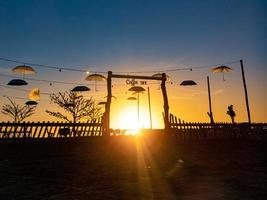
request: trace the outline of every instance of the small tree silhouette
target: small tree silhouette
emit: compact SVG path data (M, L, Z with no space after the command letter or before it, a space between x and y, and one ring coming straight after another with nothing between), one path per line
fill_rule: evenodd
M80 96L77 92L73 92L72 91L68 92L60 92L56 94L51 94L50 96L51 102L55 103L58 107L63 108L65 112L70 114L72 117L72 119L69 119L67 115L60 112L51 111L47 110L46 111L48 114L57 118L65 120L69 122L73 121L74 123L82 119L86 119L91 120L99 118L102 115L100 107L96 105L96 103L92 98L88 99L85 99L81 94Z
M230 116L233 124L235 123L235 119L234 121L236 115L235 111L233 109L233 105L229 105L231 106L228 106L227 114Z
M36 105L26 105L22 106L17 104L8 97L6 98L9 100L9 104L7 104L3 105L2 110L1 112L6 115L10 117L15 121L13 122L20 122L34 114L35 108L36 110Z

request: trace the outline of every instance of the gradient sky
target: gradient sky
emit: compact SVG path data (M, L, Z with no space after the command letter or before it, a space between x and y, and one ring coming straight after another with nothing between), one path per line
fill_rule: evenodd
M209 1L180 1L134 0L130 1L124 0L119 1L113 0L81 0L77 1L59 0L49 1L27 0L23 1L15 0L0 0L0 57L20 60L29 62L97 71L117 71L162 70L169 68L195 67L244 60L252 117L252 121L267 121L266 107L267 89L267 65L267 1L263 0ZM247 121L239 62L232 64L233 72L226 74L226 82L222 81L221 75L210 73L209 69L170 73L173 83L168 85L171 112L187 121L208 121L208 106L205 80L207 75L211 76L215 121L231 121L226 114L227 105L233 104L237 112L237 121ZM37 78L84 83L85 74L65 72L36 68L38 72ZM50 87L48 83L30 82L30 85L23 88L28 89L39 87L42 92L53 92L71 89L69 85L54 85ZM125 103L127 87L119 86L113 90L120 97L113 105L113 111L119 112L119 107L126 106L121 112L126 112L128 103ZM156 118L161 118L161 110L156 108L162 107L160 93L157 89L157 84L151 85L153 104ZM4 101L3 95L19 97L26 97L25 92L1 87L1 106ZM42 97L39 108L41 114L31 118L35 120L49 119L44 112L44 107L51 106L47 97ZM199 86L189 88L180 88L179 83L185 79L195 79ZM0 61L0 72L8 74L16 64ZM98 93L91 91L92 96L98 96L101 101L105 95L105 86L100 85ZM5 85L10 78L0 76L0 84ZM144 95L143 100L144 110L146 110L146 100ZM7 120L2 114L0 120ZM120 80L118 83L122 85L125 81ZM156 124L161 123L154 119Z

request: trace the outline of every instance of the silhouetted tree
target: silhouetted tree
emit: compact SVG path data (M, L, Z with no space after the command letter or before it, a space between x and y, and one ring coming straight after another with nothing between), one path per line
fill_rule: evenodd
M8 97L6 98L9 100L9 104L7 104L3 105L2 110L1 112L5 115L6 115L10 117L15 121L13 122L20 122L34 114L35 108L36 110L36 105L26 105L22 106L18 104L17 104Z
M227 114L230 116L233 124L235 123L235 119L234 121L236 115L235 111L233 109L233 105L229 105L231 106L228 106Z
M73 121L74 123L82 119L92 120L98 118L102 115L101 110L101 109L92 98L88 99L86 99L81 95L79 93L70 91L71 92L60 92L56 94L51 94L50 96L51 102L55 103L58 107L63 108L65 112L70 114L72 117L72 119L69 119L67 115L60 112L51 111L47 110L46 111L49 115L65 120L69 122Z

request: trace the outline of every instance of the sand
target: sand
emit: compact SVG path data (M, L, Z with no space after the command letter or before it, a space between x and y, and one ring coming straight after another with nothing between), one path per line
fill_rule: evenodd
M163 137L145 137L139 138L122 136L124 137L99 138L88 138L79 140L41 141L32 143L0 144L0 199L111 199L229 199L267 199L267 194L267 149L267 143L262 141L248 140L213 140L177 141Z

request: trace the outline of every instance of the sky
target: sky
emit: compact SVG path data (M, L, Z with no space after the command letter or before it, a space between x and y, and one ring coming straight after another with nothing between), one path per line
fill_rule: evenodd
M193 71L183 70L170 73L171 81L167 85L167 89L170 106L170 112L185 121L209 121L207 113L208 109L206 76L210 76L211 84L213 109L215 121L231 121L226 114L227 106L233 104L237 114L236 120L240 122L247 122L247 116L239 60L243 60L244 64L249 96L252 121L259 122L267 121L266 107L267 89L267 55L267 0L216 0L195 1L184 0L180 1L142 0L94 0L80 0L76 1L60 0L48 1L28 0L23 1L15 0L0 0L0 57L34 63L94 71L105 72L109 70L116 72L164 71L166 69L193 68ZM30 85L17 88L6 88L6 83L12 78L4 75L13 75L10 70L18 64L12 62L0 61L0 82L1 86L0 107L7 101L4 95L14 97L17 103L23 103L27 97L27 90L38 87L44 93L50 93L72 89L75 85L59 84L54 84L50 87L49 82L28 81ZM125 80L114 80L113 93L118 97L112 104L112 126L117 127L130 115L128 122L136 118L136 103L124 100L131 95L127 90L130 86L125 84ZM104 82L98 83L98 91L94 90L94 84L84 81L86 73L63 71L34 67L37 71L37 75L31 77L38 79L54 80L90 84L91 90L86 96L92 96L98 101L103 101L106 94L106 86ZM154 127L161 127L163 106L161 91L157 89L159 82L148 82L151 90L153 121ZM49 96L43 94L37 109L37 113L28 120L35 120L46 121L51 119L44 111L48 109L59 109L50 103ZM141 95L141 127L148 127L147 94ZM233 68L232 72L225 74L226 81L222 81L222 74L212 74L210 68L231 62L229 66ZM192 87L180 87L180 82L187 79L196 81L199 85ZM1 114L0 121L11 120ZM206 68L194 68L206 65Z

